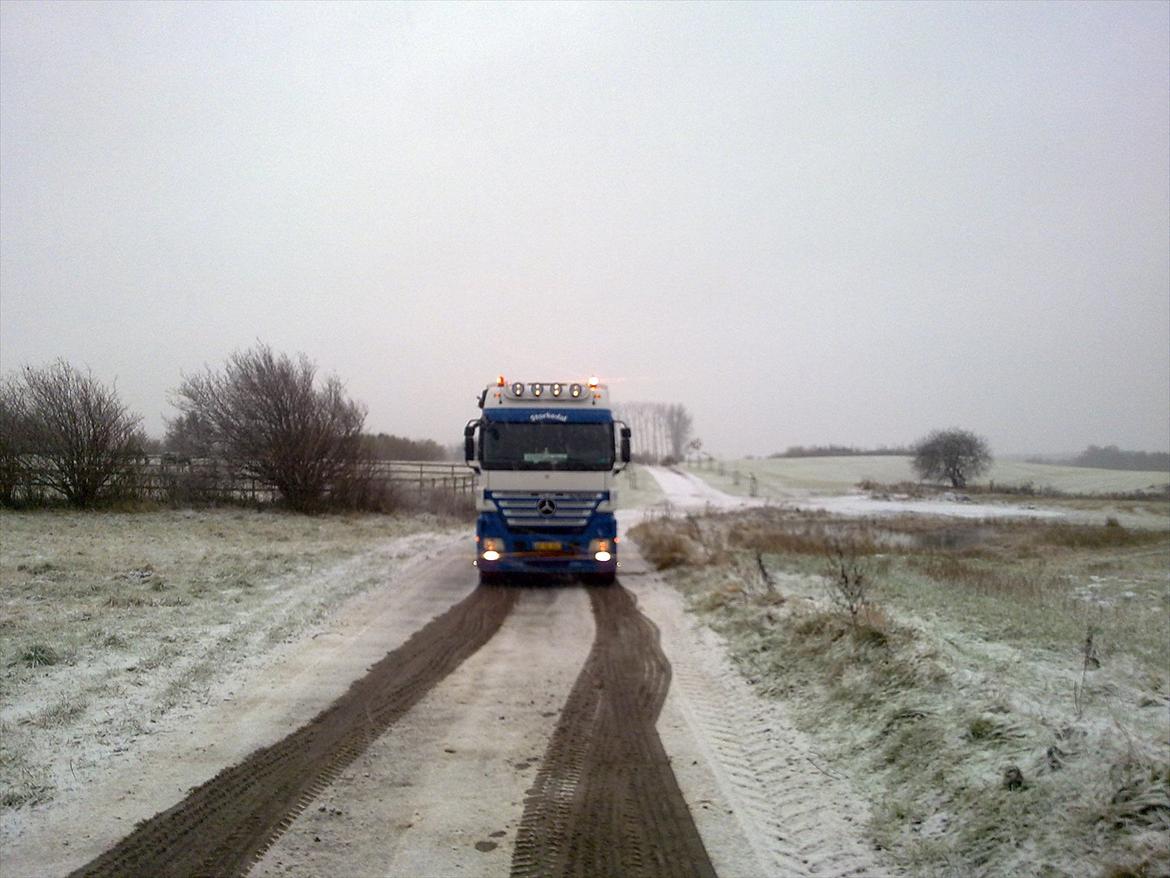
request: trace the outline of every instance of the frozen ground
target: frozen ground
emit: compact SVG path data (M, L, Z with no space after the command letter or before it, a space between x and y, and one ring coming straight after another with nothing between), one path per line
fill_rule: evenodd
M722 634L741 671L760 691L773 694L831 776L851 779L854 793L873 805L868 830L916 875L1163 875L1170 866L1170 672L1170 543L1155 530L1127 534L1123 528L1073 526L1068 515L1038 518L1003 504L978 513L979 524L943 523L944 504L875 503L866 499L823 497L814 507L840 517L804 518L809 496L792 503L731 497L689 475L665 472L661 481L676 510L699 514L689 519L660 517L653 525L675 558L688 557L668 577ZM871 582L858 646L823 577L828 540L849 537L897 548L862 560ZM1006 787L1008 770L1019 772L1019 786Z
M3 573L7 646L3 776L8 803L0 819L4 876L63 874L91 860L135 827L259 748L271 746L326 707L389 650L476 590L468 530L435 531L435 522L368 517L307 519L232 511L119 516L50 514L4 516ZM587 594L578 588L525 590L498 633L375 742L312 802L257 864L255 874L507 875L533 774L594 638ZM691 624L676 593L628 547L623 578L661 632L662 648L678 675L659 716L659 733L710 860L721 876L891 874L860 832L863 809L846 783L825 784L814 749L784 719L780 709L755 697L727 664L718 639Z
M695 471L720 488L734 494L748 494L748 476L756 475L760 496L790 497L805 494L817 495L852 492L859 482L866 481L888 484L917 481L909 458L897 456L849 456L835 457L749 459L706 463ZM973 481L973 485L985 488L992 484L1003 487L1031 485L1038 489L1048 488L1069 493L1122 493L1163 488L1170 482L1170 474L1163 472L1133 472L996 460L989 471Z
M1015 517L1021 518L1068 519L1077 515L1065 509L1039 508L1037 504L970 502L956 494L946 495L936 500L918 500L907 497L876 499L865 494L851 493L818 495L795 489L783 489L775 484L767 495L747 496L741 493L728 493L717 486L729 481L703 469L697 472L654 466L644 468L657 480L664 494L664 501L658 505L661 510L670 507L681 510L728 510L766 505L774 505L786 508L824 511L839 515L856 517L911 514L972 519Z

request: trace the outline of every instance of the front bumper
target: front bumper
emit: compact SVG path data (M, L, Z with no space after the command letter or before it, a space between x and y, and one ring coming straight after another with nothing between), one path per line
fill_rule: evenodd
M548 531L515 533L510 531L498 515L484 512L477 520L476 551L475 565L484 573L536 573L603 574L616 572L618 565L616 522L611 514L597 514L581 532ZM483 551L489 547L498 557L485 559ZM598 560L596 555L600 548L610 556L605 560Z

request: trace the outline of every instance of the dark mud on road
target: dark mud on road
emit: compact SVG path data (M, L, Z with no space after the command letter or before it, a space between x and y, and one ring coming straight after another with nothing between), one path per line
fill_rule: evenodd
M597 632L593 648L569 697L527 800L517 837L511 872L513 878L576 876L596 878L627 876L712 876L716 875L676 780L655 726L670 684L670 667L660 647L658 629L638 611L634 597L621 586L590 591Z
M305 807L378 737L426 694L494 635L516 602L517 591L480 588L420 629L405 643L385 656L340 699L290 736L255 753L196 789L182 802L143 823L115 847L75 872L74 876L226 876L246 873L255 859L271 845Z
M619 586L589 590L597 630L592 648L566 702L524 806L511 865L512 878L642 876L715 876L714 872L655 727L671 681L670 667L660 647L658 630L639 610L631 593ZM142 823L120 843L73 874L79 876L219 876L243 875L292 823L368 746L497 633L523 591L517 587L480 588L417 631L407 642L384 657L330 707L285 739L258 751L191 792L184 801Z

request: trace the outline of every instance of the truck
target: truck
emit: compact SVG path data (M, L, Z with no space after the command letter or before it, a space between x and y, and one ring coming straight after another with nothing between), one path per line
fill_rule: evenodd
M467 422L464 432L465 462L476 472L476 565L481 585L495 584L517 574L567 574L601 586L614 583L619 565L615 477L630 461L631 429L612 415L608 388L595 377L586 380L545 382L507 381L502 375L479 395L480 416Z

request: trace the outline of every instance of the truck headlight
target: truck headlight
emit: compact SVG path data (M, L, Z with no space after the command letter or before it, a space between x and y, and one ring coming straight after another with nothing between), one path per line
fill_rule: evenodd
M500 550L502 546L499 540L488 538L483 541L481 556L483 560L491 562L500 560L501 555Z
M592 540L589 545L589 551L597 562L607 562L613 559L611 541L603 539L599 540Z

